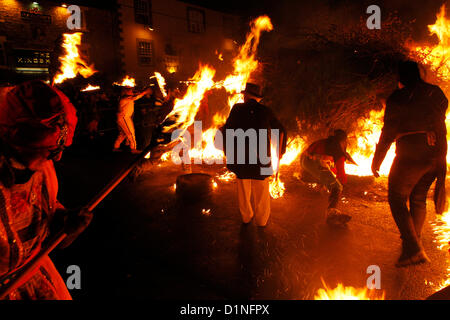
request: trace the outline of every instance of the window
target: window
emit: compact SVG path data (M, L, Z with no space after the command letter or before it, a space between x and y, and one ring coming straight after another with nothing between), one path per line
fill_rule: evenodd
M143 66L152 65L153 61L153 45L152 41L139 39L138 38L137 42L138 64Z
M205 32L205 14L203 10L201 10L193 8L187 7L187 11L188 31L194 33L201 33Z
M143 24L151 27L152 26L151 5L151 1L149 0L134 0L134 2L135 22L139 24Z

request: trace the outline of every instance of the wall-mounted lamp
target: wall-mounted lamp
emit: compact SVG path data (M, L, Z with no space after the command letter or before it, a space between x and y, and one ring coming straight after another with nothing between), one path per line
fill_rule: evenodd
M35 1L31 3L34 5L39 5L39 3Z
M61 6L61 7L66 8L67 8L67 4L63 3Z
M149 27L147 28L151 31L153 31L155 30L151 27Z

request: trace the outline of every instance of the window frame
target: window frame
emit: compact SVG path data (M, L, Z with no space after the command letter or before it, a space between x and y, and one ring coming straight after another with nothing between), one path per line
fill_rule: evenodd
M186 8L187 20L187 26L188 32L193 33L199 34L207 32L206 31L206 15L204 10L197 8L192 7L188 7ZM190 16L190 12L196 12L201 14L202 16L202 23L200 23L196 22L196 23L202 27L202 30L197 31L192 29L191 26L191 22L195 22L195 21L192 21Z
M153 40L147 39L142 39L138 38L137 40L136 38L137 61L139 66L153 66L154 64L154 47ZM148 53L150 54L141 52L140 42L141 43L149 43L150 45L150 49L149 47L150 53ZM148 63L142 63L142 58L150 58L150 62Z
M153 26L152 11L152 5L151 0L134 0L133 2L134 14L134 21L136 24L140 24L151 27ZM146 9L138 8L140 7L136 5L138 3L145 3L147 8ZM137 18L139 17L146 17L145 21L139 21L141 20Z

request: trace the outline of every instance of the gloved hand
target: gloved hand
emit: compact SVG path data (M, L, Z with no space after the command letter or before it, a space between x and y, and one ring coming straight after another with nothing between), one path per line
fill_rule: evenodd
M67 234L67 237L60 243L59 248L65 248L69 246L87 227L90 223L93 217L93 213L85 208L78 210L64 210L64 212L57 212L56 214L64 215L64 221L62 227L62 231Z

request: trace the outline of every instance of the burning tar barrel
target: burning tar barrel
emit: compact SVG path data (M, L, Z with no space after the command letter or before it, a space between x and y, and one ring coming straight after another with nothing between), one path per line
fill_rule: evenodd
M176 193L180 200L187 202L195 202L209 198L211 196L213 189L214 181L210 175L202 173L192 173L178 176L176 182Z

